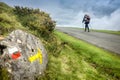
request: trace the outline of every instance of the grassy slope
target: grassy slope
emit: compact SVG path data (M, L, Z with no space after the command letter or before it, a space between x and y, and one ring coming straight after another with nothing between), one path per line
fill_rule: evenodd
M106 30L91 30L93 31L106 33L118 35L120 35L120 31L116 31Z
M49 55L49 61L48 68L46 72L46 75L39 80L42 80L76 80L119 80L120 78L120 61L119 57L116 56L111 54L110 52L103 50L87 43L83 42L84 41L79 40L67 35L60 32L55 32L56 37L60 40L58 41L60 42L62 41L67 43L63 49L58 57L52 56L54 55Z
M18 29L27 30L21 25L20 21L19 23L16 17L16 15L14 15L13 10L13 8L2 2L0 2L0 35L4 35L4 36L11 32L12 31L16 29Z

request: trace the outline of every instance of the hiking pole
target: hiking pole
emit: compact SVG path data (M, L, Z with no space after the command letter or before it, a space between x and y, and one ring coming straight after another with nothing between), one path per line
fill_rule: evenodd
M90 22L89 26L92 32L92 27Z

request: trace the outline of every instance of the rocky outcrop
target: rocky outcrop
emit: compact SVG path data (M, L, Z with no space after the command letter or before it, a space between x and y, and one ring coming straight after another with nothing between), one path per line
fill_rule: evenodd
M12 80L34 80L34 77L39 75L43 74L44 70L45 71L48 60L47 58L47 54L45 49L41 41L33 35L27 33L21 30L17 30L13 31L10 35L0 42L0 66L5 67L6 67L8 71L12 76Z

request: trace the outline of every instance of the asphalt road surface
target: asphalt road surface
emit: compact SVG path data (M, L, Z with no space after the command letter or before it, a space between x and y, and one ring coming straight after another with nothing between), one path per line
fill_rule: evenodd
M99 47L110 51L115 53L120 54L120 36L118 35L109 34L105 33L95 32L90 31L92 32L84 32L84 30L82 30L75 28L60 27L56 27L57 30L65 33L77 38L83 40L87 42L95 45Z

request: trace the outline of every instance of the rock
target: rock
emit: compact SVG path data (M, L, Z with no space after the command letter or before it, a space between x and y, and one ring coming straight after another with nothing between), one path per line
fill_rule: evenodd
M39 75L43 74L46 68L48 60L47 55L47 53L41 41L33 35L27 33L21 30L16 30L14 31L6 38L0 42L0 66L5 67L6 67L8 71L12 76L12 80L34 80L34 77Z

